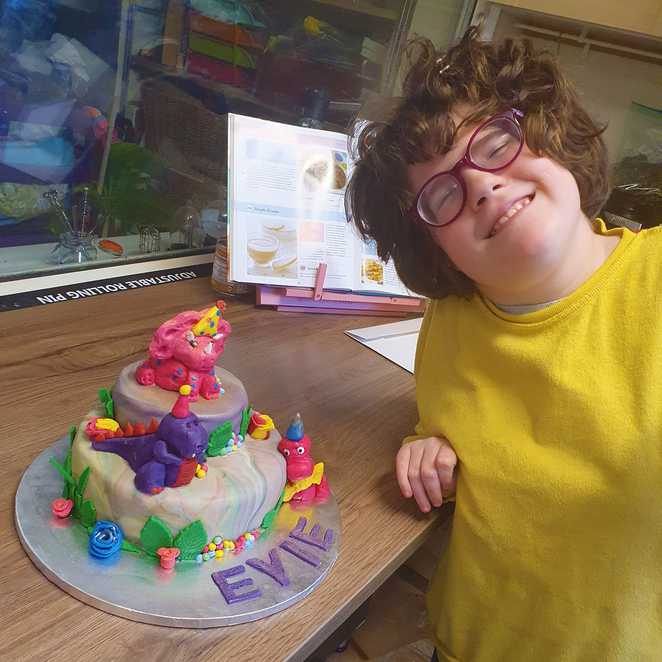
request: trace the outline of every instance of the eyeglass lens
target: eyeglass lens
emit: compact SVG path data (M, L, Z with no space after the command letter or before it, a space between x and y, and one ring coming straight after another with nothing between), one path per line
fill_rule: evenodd
M521 144L522 136L519 128L510 118L498 117L484 125L473 138L467 155L471 163L481 169L493 171L503 168L515 159ZM464 203L464 190L457 176L450 174L443 174L429 181L420 195L417 206L418 213L428 223L439 226L449 223L460 213Z

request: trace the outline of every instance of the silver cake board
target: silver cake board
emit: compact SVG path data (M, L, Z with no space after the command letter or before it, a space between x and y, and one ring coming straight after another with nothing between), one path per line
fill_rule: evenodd
M340 514L333 494L325 503L306 506L283 504L269 532L239 554L226 553L224 558L201 563L181 562L171 571L163 570L155 560L123 551L108 561L98 561L88 554L88 533L75 519L57 519L51 512L51 502L62 495L63 479L49 461L54 455L60 462L67 452L69 441L65 436L39 455L23 474L16 494L15 521L19 537L30 559L48 579L79 600L103 611L135 621L172 627L205 628L234 625L259 619L283 610L305 598L325 578L338 555L340 540ZM269 573L271 551L275 549L276 563L280 560L285 576L279 580ZM265 563L259 569L246 562L256 558ZM312 537L311 528L318 525Z

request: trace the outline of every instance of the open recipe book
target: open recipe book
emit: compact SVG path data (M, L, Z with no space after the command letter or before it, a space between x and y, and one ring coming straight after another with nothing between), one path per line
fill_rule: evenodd
M352 166L348 151L348 137L344 134L290 125L243 116L228 114L228 232L229 278L236 281L260 284L296 287L314 287L319 264L326 263L325 289L385 295L414 296L399 280L392 262L384 263L377 257L375 244L363 241L346 217L344 202L345 189Z

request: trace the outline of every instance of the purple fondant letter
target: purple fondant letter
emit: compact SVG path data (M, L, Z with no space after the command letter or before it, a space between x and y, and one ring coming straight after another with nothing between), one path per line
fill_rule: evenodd
M304 533L307 522L306 517L300 517L294 529L290 532L289 537L293 538L299 541L316 547L326 551L330 549L334 539L334 533L332 529L327 529L322 540L320 533L321 529L320 524L315 524L312 528L309 534Z
M228 569L212 573L211 577L221 592L227 603L231 604L253 599L261 596L260 590L256 588L245 593L239 594L235 592L240 588L254 584L252 578L245 578L237 582L229 583L228 578L241 574L245 571L245 567L241 564Z
M251 558L246 561L246 565L266 574L274 579L279 584L284 587L289 585L289 579L286 574L282 562L279 557L277 548L272 548L269 552L269 563L257 558Z
M280 545L281 548L314 567L318 567L322 560L307 549L289 540L285 540Z

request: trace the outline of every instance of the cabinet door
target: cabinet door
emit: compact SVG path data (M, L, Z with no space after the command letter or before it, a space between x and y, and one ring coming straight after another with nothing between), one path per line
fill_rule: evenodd
M503 4L593 23L615 28L647 34L662 36L662 2L658 0L631 0L627 2L618 2L614 0L584 0L580 3L575 0L507 0Z
M662 5L656 19L654 28L652 34L658 37L662 37Z

